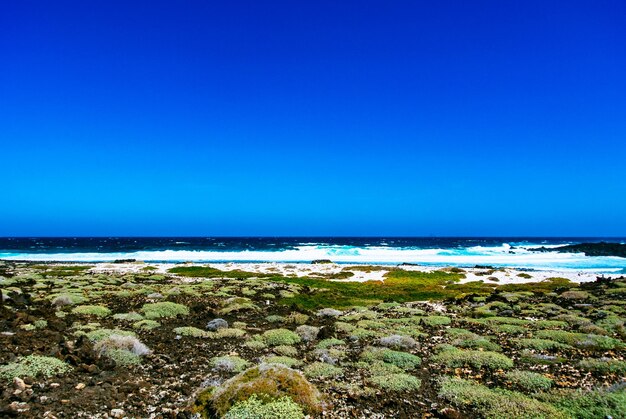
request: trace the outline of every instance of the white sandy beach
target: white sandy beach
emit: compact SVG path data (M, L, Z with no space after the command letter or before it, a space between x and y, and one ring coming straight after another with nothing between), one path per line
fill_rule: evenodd
M213 263L209 264L189 263L184 266L208 266L225 271L238 270L263 274L276 274L299 277L312 276L322 276L336 274L345 269L353 273L352 277L339 281L354 281L359 282L384 280L384 275L396 265L359 265L359 269L350 269L350 265L331 263L318 264L298 263L285 263L269 262L267 263ZM537 270L531 271L512 268L503 268L494 270L479 268L462 268L465 273L465 278L460 282L483 281L487 283L504 284L535 282L554 277L566 278L573 282L584 282L595 281L598 276L602 276L610 278L620 277L620 274L603 274L591 271L557 270ZM174 266L180 266L180 264L164 263L157 263L132 262L128 263L97 263L91 271L96 272L138 273L147 266L155 267L155 273L165 273ZM428 272L450 268L425 266L404 265L400 267L406 270ZM364 266L372 266L376 269L370 271L362 270Z

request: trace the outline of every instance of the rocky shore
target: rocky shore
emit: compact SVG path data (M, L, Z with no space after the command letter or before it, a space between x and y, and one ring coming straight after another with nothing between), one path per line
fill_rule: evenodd
M141 263L83 265L75 264L38 264L0 262L0 415L20 417L74 418L143 417L279 417L316 417L339 418L434 417L457 418L496 417L626 417L626 326L626 278L607 278L578 283L559 277L523 278L516 272L485 267L469 270L363 266L347 268L322 263L305 267L221 265L148 265ZM269 389L267 382L283 384Z

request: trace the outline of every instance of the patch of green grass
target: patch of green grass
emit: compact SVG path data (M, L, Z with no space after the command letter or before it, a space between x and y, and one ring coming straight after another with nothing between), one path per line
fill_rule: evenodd
M44 356L32 355L20 357L14 362L0 366L0 379L7 381L13 381L15 377L24 378L35 378L40 377L48 378L56 375L60 375L70 371L72 369L70 365L56 358Z
M181 315L185 316L189 314L189 309L184 305L171 302L159 302L153 303L144 304L141 309L147 319L151 320L165 318L172 318Z
M421 380L411 375L404 373L398 373L394 374L379 375L368 378L368 382L378 388L393 392L406 392L418 390L421 386Z
M272 329L264 332L262 336L266 344L270 346L291 345L299 343L301 340L300 336L294 332L287 329Z
M111 314L111 310L104 306L96 305L80 305L71 310L73 314L93 316L103 318L108 316Z
M267 401L262 399L255 394L249 398L235 404L223 417L223 419L273 419L277 418L292 419L304 419L305 417L302 408L289 397L283 397L273 400Z
M459 378L441 377L439 395L467 413L468 408L473 409L476 414L467 417L481 417L487 419L518 418L549 419L566 419L565 415L552 406L516 392L500 389L491 389L483 385Z
M280 364L290 368L294 367L298 367L302 365L304 361L288 356L267 356L262 359L263 363L274 364Z
M438 326L442 326L449 325L451 322L451 318L446 316L434 315L430 315L432 316L426 316L421 319L421 323L425 324L425 325L433 327Z
M578 287L578 285L565 278L548 278L542 281L516 284L506 284L498 287L499 290L505 292L527 292L548 293L560 288L569 288Z
M478 291L491 292L492 288L474 284L453 284L464 276L460 274L443 272L442 271L426 272L407 271L396 269L387 273L384 281L350 282L339 282L308 278L272 278L280 282L298 284L312 289L314 293L308 294L302 293L289 298L282 298L279 302L289 305L293 304L302 309L312 310L326 307L345 308L356 306L368 306L385 302L404 302L426 300L439 300Z
M626 375L626 361L604 358L596 359L590 358L592 359L584 359L579 362L578 367L586 371L591 371L598 372L604 374L616 374L624 376Z
M555 390L549 393L540 393L536 395L542 400L550 403L565 413L566 417L579 419L616 418L626 418L626 390L624 388L614 391L609 391L600 389L591 391L579 390Z
M454 349L450 348L442 351L431 358L433 362L444 365L450 368L469 366L479 369L484 367L491 370L500 369L508 369L513 367L513 361L505 355L495 352L487 351Z
M113 335L124 336L136 336L134 332L117 329L110 329L102 328L100 329L96 329L86 333L86 337L91 341L95 343L108 338Z
M218 357L215 357L210 360L210 364L214 370L218 371L235 372L240 372L247 368L251 364L247 361L237 356L222 356Z
M515 389L522 391L531 392L544 391L549 389L554 381L540 374L528 371L514 370L506 373L505 377L509 385Z
M606 350L619 349L624 347L624 343L617 339L606 336L591 334L580 333L557 330L541 330L536 332L536 337L543 339L550 339L580 348L595 350Z
M35 265L30 267L37 269L41 269L43 274L48 277L63 277L80 275L82 273L92 268L92 265Z
M114 361L116 365L122 367L141 364L141 357L133 352L123 349L112 349L106 352L106 356Z
M569 345L563 343L548 339L530 338L522 338L518 339L512 339L512 342L517 346L523 348L529 348L539 350L566 349L573 349L573 347Z
M160 327L161 325L162 324L157 321L153 320L141 320L132 324L133 328L143 330L151 330Z
M168 272L182 276L189 277L218 278L227 278L242 279L256 277L272 277L277 275L275 274L266 274L242 271L238 270L222 271L222 270L206 266L181 266L169 269Z
M385 362L394 365L403 370L413 370L419 367L422 361L420 357L409 353L383 348L378 348L368 347L361 353L360 358L368 362L376 361L376 360Z
M330 338L320 341L316 346L316 348L321 349L325 349L329 348L333 346L345 345L347 343L343 340L338 339L334 338Z
M343 369L339 367L327 363L319 362L315 362L305 367L303 373L309 378L334 378L343 375Z
M134 312L131 312L127 313L118 313L113 315L113 318L117 320L137 322L143 320L143 316L141 314Z
M210 397L212 406L220 417L227 413L236 403L247 400L254 394L265 402L269 402L287 396L303 408L306 413L314 415L320 412L322 407L320 393L306 378L303 374L280 364L262 364L246 370L225 382L213 391Z

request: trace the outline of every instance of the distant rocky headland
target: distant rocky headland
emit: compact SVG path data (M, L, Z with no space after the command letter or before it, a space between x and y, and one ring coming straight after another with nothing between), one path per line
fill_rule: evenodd
M541 247L528 249L532 251L547 252L554 251L564 253L583 253L587 256L609 256L626 257L626 244L618 243L599 242L597 243L584 243L560 246L551 248Z

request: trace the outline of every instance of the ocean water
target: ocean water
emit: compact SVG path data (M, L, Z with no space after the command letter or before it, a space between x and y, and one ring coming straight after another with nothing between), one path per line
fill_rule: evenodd
M328 238L314 237L193 237L152 237L148 238L134 237L114 238L79 237L75 238L0 238L0 259L11 260L83 262L112 261L122 259L134 259L149 262L275 262L308 263L317 259L329 259L337 263L356 264L366 263L387 264L411 263L433 266L452 266L469 267L477 265L503 266L541 270L587 271L602 273L626 273L626 258L614 257L590 257L580 253L535 252L528 249L539 247L553 248L561 245L587 242L608 241L625 243L626 239L578 238L453 238L351 237Z

